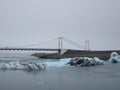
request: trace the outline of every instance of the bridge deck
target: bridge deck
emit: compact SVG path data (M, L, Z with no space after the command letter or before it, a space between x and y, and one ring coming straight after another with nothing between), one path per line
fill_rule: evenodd
M11 50L16 51L14 50L19 51L59 51L59 49L55 49L43 48L0 48L0 50Z

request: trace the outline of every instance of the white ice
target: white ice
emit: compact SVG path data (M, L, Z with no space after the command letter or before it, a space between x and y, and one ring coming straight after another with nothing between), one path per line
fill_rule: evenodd
M47 67L59 67L68 66L67 63L72 59L68 58L64 58L66 59L61 59L57 61L47 61L46 63Z
M120 63L120 55L116 52L112 52L109 60L108 61L112 63Z
M46 67L46 65L42 63L37 63L29 62L15 61L8 61L10 62L6 61L4 61L0 63L0 67L1 69L5 69L18 70L39 70L47 68Z

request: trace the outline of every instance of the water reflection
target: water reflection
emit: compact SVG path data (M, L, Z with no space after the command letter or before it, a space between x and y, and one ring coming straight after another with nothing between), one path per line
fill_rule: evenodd
M45 70L26 70L28 69L24 70L12 70L4 69L0 69L0 73L7 73L11 72L15 73L16 72L20 72L31 75L36 75L44 71Z

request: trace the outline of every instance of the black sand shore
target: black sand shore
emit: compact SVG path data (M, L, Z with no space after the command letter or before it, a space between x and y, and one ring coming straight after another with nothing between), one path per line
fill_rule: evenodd
M65 58L80 57L89 57L94 58L92 57L97 57L103 60L108 60L110 58L110 54L113 52L118 52L116 53L120 54L120 50L110 50L102 51L104 50L98 51L89 51L75 50L68 50L63 54L62 55L58 53L36 53L31 56L35 56L40 58L44 58L49 59L47 58L52 59L58 59Z

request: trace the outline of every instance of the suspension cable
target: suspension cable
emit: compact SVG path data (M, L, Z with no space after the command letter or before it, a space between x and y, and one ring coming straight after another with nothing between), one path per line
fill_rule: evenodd
M34 44L23 46L21 47L28 47L35 46L47 43L52 42L58 39L56 38L46 41Z
M64 40L73 45L74 46L75 46L81 49L85 50L85 47L82 46L70 40L65 37L64 37L63 41Z

